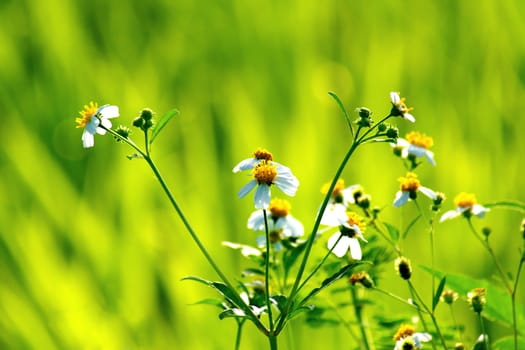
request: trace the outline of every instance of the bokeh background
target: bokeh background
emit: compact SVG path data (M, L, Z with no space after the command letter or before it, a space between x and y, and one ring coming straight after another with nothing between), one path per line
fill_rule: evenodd
M320 186L331 178L351 139L339 109L326 92L335 91L350 110L363 105L373 110L376 120L389 111L389 91L402 91L418 122L397 121L402 135L416 129L434 137L437 166L422 165L419 175L424 185L447 194L445 209L453 208L452 199L459 191L475 192L481 204L504 199L525 200L523 128L525 101L525 8L523 1L329 1L148 1L1 0L0 4L0 175L0 349L231 349L236 329L232 320L219 321L213 308L192 303L214 296L213 291L180 279L191 274L216 279L174 214L145 163L125 158L132 150L108 137L96 137L94 149L84 150L73 119L88 101L118 105L122 114L118 122L128 125L144 106L161 114L175 106L181 113L158 138L153 150L157 163L197 232L232 280L239 278L239 271L249 263L220 244L224 240L253 243L256 235L245 228L245 221L253 209L252 198L239 200L235 194L248 178L230 173L233 166L260 146L270 149L277 160L291 167L302 185L292 202L294 215L310 228L321 199ZM347 183L361 183L372 195L375 204L384 207L384 218L399 226L407 223L415 215L412 207L393 209L391 203L405 169L387 145L375 145L361 149L343 174ZM462 220L436 226L436 262L441 269L485 279L496 273L490 259ZM475 225L492 227L492 242L505 270L515 271L522 238L518 232L521 214L495 210ZM281 348L356 347L342 327L308 328L299 319L281 341ZM428 277L416 264L429 264L428 233L422 225L411 233L403 248L416 265L419 288L428 288ZM267 341L250 326L245 331L242 349L266 349ZM406 289L388 265L380 286L408 297ZM466 306L458 311L470 341L480 333ZM403 306L377 295L383 314L410 313ZM509 331L490 325L498 335ZM517 299L525 299L522 282Z

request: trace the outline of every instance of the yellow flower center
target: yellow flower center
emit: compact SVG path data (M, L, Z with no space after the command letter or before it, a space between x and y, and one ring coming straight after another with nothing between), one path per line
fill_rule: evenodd
M410 172L404 177L398 178L401 184L400 188L402 192L415 192L420 186L420 182L417 178L417 176L415 173Z
M90 102L90 104L84 106L84 110L83 110L79 112L81 116L80 118L76 118L75 120L77 124L76 128L84 128L91 120L91 119L96 113L98 109L98 104L93 102Z
M400 98L400 99L396 104L395 102L395 107L403 114L407 113L413 110L415 108L410 107L407 107L405 103L406 98Z
M349 225L354 225L358 226L362 234L366 229L366 224L363 218L359 215L353 212L347 212L348 220L349 221L347 221Z
M258 148L253 154L256 159L260 159L260 160L264 159L270 161L274 160L273 159L273 155L267 150L262 148Z
M256 165L253 171L253 175L259 184L264 184L271 185L277 175L276 166L271 164L268 160L263 159L260 163Z
M410 325L402 324L396 333L393 338L396 342L397 341L403 338L408 336L412 336L415 332L415 331L414 327Z
M337 197L344 188L344 180L342 179L338 179L334 188L332 192L332 197ZM321 191L322 194L326 194L328 191L330 187L331 183L327 183L322 186Z
M477 201L475 195L473 194L462 192L455 197L454 202L457 207L465 208L467 207L471 207L475 205Z
M430 137L424 134L419 133L419 132L415 131L411 132L406 135L406 139L410 144L427 149L433 146L433 139Z
M269 210L273 218L285 217L288 215L291 209L291 206L289 202L283 199L276 198L271 200L268 210Z

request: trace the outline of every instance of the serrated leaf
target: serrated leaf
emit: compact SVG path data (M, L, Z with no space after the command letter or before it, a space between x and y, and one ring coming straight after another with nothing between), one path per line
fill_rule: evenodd
M440 300L440 298L446 283L446 276L444 276L441 280L440 282L433 298L432 305L432 311L434 311Z
M172 109L164 114L155 125L152 130L149 142L151 145L160 132L170 120L174 117L179 115L179 111L176 109Z
M497 208L513 210L523 213L525 212L525 204L521 202L517 201L499 201L492 203L484 204L485 207L490 208Z
M460 274L447 274L447 283L448 287L456 291L461 295L466 296L468 292L475 288L485 288L487 292L487 302L483 310L482 315L488 319L499 322L507 326L512 328L512 308L510 295L504 290L489 281L482 279L476 279ZM517 325L521 325L525 324L525 307L520 304L516 304ZM420 266L422 269L439 278L444 277L444 273L438 270L433 270L429 267L424 266ZM518 327L519 334L525 334L523 327Z
M321 286L313 289L299 304L301 306L312 297L336 281L340 279L346 275L348 271L349 271L355 267L364 263L366 263L362 261L357 261L349 264L345 266L331 276L322 281Z
M397 242L399 238L399 230L394 226L388 223L384 222L383 224L384 224L391 238L394 242Z

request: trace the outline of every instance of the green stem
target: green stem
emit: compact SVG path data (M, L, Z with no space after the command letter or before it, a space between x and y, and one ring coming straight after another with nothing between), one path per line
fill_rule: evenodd
M236 334L235 345L234 350L239 350L240 348L242 333L242 328L244 324L244 319L241 319L237 321L237 330Z
M270 296L269 274L270 256L270 239L269 234L268 219L266 209L263 209L264 222L265 226L266 247L265 262L265 296L268 313L269 323L270 336L274 329L273 320L272 310Z
M456 328L458 335L458 339L461 343L465 343L463 341L463 337L458 323L457 320L452 304L449 304L449 307L451 315L452 321L453 319L454 327Z
M137 151L146 161L150 167L162 188L186 229L195 243L210 265L221 279L231 291L236 291L232 284L216 263L203 244L183 213L170 190L153 161L147 153L143 151L131 140L123 137L111 129L107 128L103 128L111 134L129 145ZM253 312L249 306L239 297L236 301L239 307L241 307L247 313L258 329L266 335L270 333Z
M354 288L350 287L351 297L353 301L354 309L354 314L356 318L359 328L361 335L361 348L368 350L375 350L370 330L364 309L364 305L357 294L358 291Z
M419 307L396 295L392 293L382 289L374 286L372 290L377 291L386 295L417 310L426 312L425 310L421 310Z
M501 278L504 283L507 290L510 295L512 295L513 291L513 290L500 264L499 263L497 258L491 246L490 245L487 236L485 239L481 238L481 237L474 227L470 218L469 217L467 221L468 221L470 229L471 229L475 236L482 244L489 253L499 273Z
M419 295L417 291L412 284L409 279L407 282L408 282L410 289L413 295L423 307L424 309L429 315L430 316L437 334L443 346L443 349L447 350L446 342L442 334L438 325L437 320L433 312L427 306ZM432 345L435 350L435 345L432 341Z
M280 316L276 329L277 334L282 330L286 322L287 318L296 296L302 286L301 281L317 232L319 228L322 217L327 206L338 179L339 179L350 158L355 151L364 139L379 125L392 116L388 115L381 120L381 121L370 128L360 137L361 126L359 126L353 138L352 144L344 157L335 174L318 213L311 232L307 241L302 261L300 265L286 304L283 311Z
M518 267L514 284L512 293L511 294L512 309L513 321L513 331L514 345L514 349L517 350L518 348L518 330L516 310L516 294L519 280L522 268L525 261L525 251L520 254L521 255Z
M490 350L490 343L488 339L488 336L485 329L485 325L483 319L482 315L481 317L481 312L479 312L478 315L480 323L480 326L482 334L485 344L485 349Z
M268 336L270 345L270 349L272 350L276 350L278 349L277 336L278 335L273 334L269 334Z

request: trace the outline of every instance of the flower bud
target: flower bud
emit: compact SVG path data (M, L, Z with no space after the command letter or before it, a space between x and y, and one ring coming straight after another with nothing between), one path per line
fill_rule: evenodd
M361 107L356 109L357 110L360 117L361 118L365 119L370 118L371 112L368 108L364 107Z
M442 292L441 299L443 301L447 304L453 304L458 298L458 293L455 292L455 291L448 289Z
M387 129L387 125L384 123L382 123L377 126L379 132L385 132Z
M143 126L144 122L144 121L141 117L137 117L133 120L132 124L134 127L141 128Z
M487 239L491 233L491 228L489 227L483 227L482 229L482 233L485 237Z
M398 257L395 261L395 266L396 270L402 279L406 280L410 280L412 271L409 259L405 257Z
M467 294L468 300L468 302L476 313L481 313L486 303L486 289L484 288L475 288Z
M521 223L520 230L520 231L522 234L524 241L525 239L525 219L523 219Z
M140 114L140 118L144 119L146 121L151 120L153 117L153 111L150 109L146 108L142 110Z
M393 139L397 139L399 136L399 130L395 127L394 126L390 126L387 130L386 133L387 137Z
M353 285L359 283L365 287L366 288L372 288L374 284L373 285L373 281L367 272L363 271L350 275L349 282Z
M124 138L127 139L131 131L128 127L120 125L116 128L115 132ZM114 138L118 141L121 141L121 139L117 137Z
M147 130L153 126L153 122L152 119L148 119L144 121L144 125L142 127L143 130Z
M359 207L366 210L367 209L370 207L371 197L371 196L367 194L363 194L357 198L357 202L356 202Z
M459 342L454 345L454 350L463 350L465 349L465 345L463 343Z

